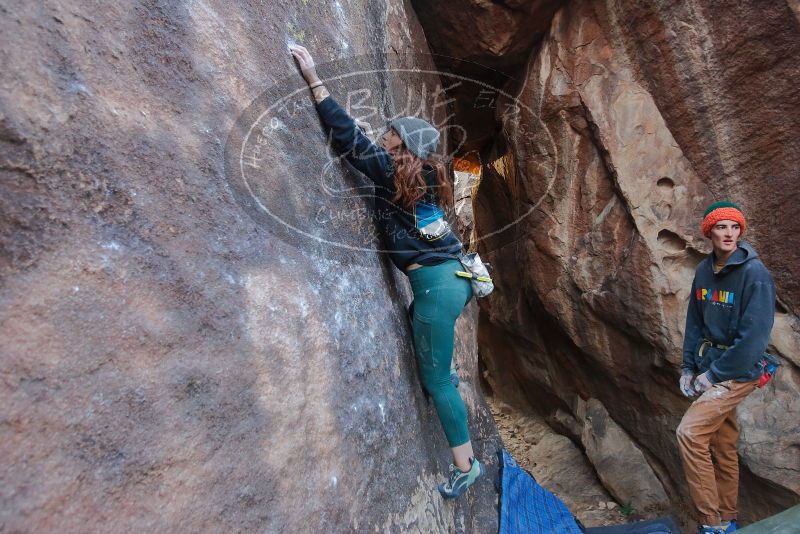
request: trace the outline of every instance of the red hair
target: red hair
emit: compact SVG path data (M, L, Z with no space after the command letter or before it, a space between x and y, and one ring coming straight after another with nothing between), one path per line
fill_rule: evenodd
M445 210L453 206L453 188L447 176L445 165L440 161L430 158L423 160L412 153L403 144L391 153L394 157L394 184L396 191L393 201L398 202L410 212L415 205L426 194L427 184L422 173L424 164L434 168L436 176L434 193L438 199L438 205Z

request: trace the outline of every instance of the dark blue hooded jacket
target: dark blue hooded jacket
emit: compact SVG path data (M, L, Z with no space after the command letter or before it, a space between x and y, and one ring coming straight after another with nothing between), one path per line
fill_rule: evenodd
M739 241L737 249L718 273L713 272L714 254L710 254L697 267L688 306L683 351L682 369L697 374L708 371L708 378L713 383L729 380L748 381L758 378L761 372L756 363L767 348L774 319L775 301L775 287L771 276L753 248L747 242ZM728 349L706 346L701 357L699 350L705 339Z
M462 244L452 229L434 242L428 242L421 238L417 229L418 222L424 220L419 216L423 208L438 207L439 199L433 192L436 172L432 167L425 165L422 172L429 188L422 200L410 212L392 200L396 192L394 185L394 159L386 150L370 141L360 130L353 119L332 97L329 96L316 105L318 112L340 154L357 170L375 183L375 201L376 221L381 231L384 243L394 264L403 272L409 264L434 265L455 257L462 249Z

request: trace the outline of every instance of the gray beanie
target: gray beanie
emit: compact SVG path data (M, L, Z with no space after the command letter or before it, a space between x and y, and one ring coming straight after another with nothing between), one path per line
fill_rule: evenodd
M425 159L436 150L440 135L439 131L429 123L424 120L414 117L402 117L390 121L389 126L396 130L408 149L414 154L420 158Z

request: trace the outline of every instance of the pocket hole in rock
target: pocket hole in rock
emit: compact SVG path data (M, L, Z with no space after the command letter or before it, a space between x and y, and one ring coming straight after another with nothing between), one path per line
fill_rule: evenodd
M667 177L663 177L657 181L657 187L663 192L668 192L673 189L675 185L673 180Z
M685 250L687 242L676 234L668 230L664 229L658 233L657 240L662 249L672 252L677 252Z

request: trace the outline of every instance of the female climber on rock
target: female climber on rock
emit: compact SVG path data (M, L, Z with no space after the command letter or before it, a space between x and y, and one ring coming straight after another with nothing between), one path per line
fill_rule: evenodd
M312 92L321 119L330 132L335 148L358 170L375 183L375 210L385 246L393 263L409 277L414 298L413 323L414 343L423 385L432 398L454 458L448 479L437 487L444 498L455 498L464 493L486 470L475 457L469 437L466 407L450 377L456 319L473 294L470 281L454 274L463 268L454 255L461 251L462 244L445 222L442 209L453 205L453 190L442 164L430 158L438 146L439 133L435 127L420 118L407 117L391 120L378 145L370 141L357 126L354 120L331 96L317 75L314 62L307 48L291 45L290 50Z

